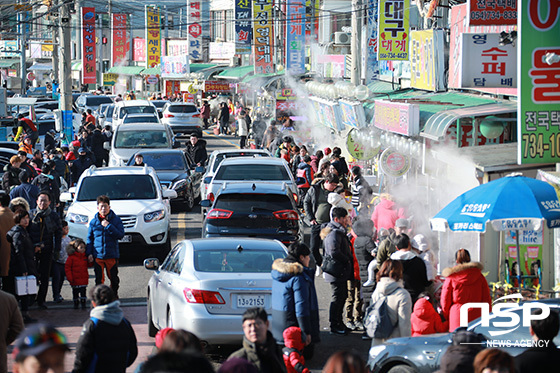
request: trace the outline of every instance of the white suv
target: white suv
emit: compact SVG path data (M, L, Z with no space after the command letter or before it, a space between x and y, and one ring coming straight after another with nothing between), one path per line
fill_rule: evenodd
M69 236L87 240L88 229L89 223L97 212L97 204L96 200L99 195L107 195L111 201L111 208L122 220L125 230L125 236L120 241L120 248L135 247L139 245L147 245L159 257L169 251L171 243L170 232L170 206L169 199L177 197L176 192L170 189L162 190L156 173L152 167L118 167L98 168L92 166L82 174L76 186L60 196L62 202L71 202L66 216L69 226Z

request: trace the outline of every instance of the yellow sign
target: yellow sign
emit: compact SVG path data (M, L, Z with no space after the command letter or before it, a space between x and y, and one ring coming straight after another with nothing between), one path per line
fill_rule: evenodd
M409 37L410 0L399 1L389 0L379 0L379 27L378 50L378 60L409 60L409 46L408 48Z
M147 67L149 68L160 65L161 61L161 43L160 20L160 11L159 7L149 6L145 8L146 10L146 46L147 50L146 57Z
M188 92L192 94L196 94L198 90L195 86L195 84L190 84L188 87Z
M411 77L411 87L432 91L440 91L445 90L443 68L444 62L443 49L443 39L444 37L443 30L432 30L412 31L410 35L410 55Z
M118 74L114 73L104 73L103 76L103 85L106 86L112 86L116 84L118 78Z
M358 131L354 130L351 130L348 135L346 144L348 152L352 155L352 157L358 160L369 160L375 157L378 153L380 149L380 146L373 147L371 146L367 146L365 142L358 139ZM366 142L370 142L370 140L366 138Z

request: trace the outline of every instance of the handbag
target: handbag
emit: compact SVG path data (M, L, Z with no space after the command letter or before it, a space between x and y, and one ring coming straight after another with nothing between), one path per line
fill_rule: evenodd
M345 270L345 266L344 264L337 261L332 257L329 255L325 255L323 259L323 262L321 267L323 271L324 272L337 278L343 277Z
M36 277L32 275L26 276L15 276L15 283L16 295L20 296L37 294L37 282Z

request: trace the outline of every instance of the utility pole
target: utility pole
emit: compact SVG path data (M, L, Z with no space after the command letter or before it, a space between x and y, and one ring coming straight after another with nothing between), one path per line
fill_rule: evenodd
M27 10L23 6L18 14L18 21L20 30L19 34L20 40L19 47L20 45L20 62L21 68L20 72L21 76L21 92L22 96L26 97L26 84L27 80L26 57L27 28L28 27L27 18ZM21 0L19 4L22 4Z
M68 143L72 141L73 130L72 99L71 59L71 20L69 7L72 0L61 0L65 1L60 10L60 20L59 24L60 46L59 70L60 74L60 96L59 107L62 111L62 130L65 135L65 139Z
M58 43L58 27L56 26L56 22L53 21L51 24L52 34L52 42L53 46L52 55L52 60L53 72L51 78L53 82L51 83L59 82L59 66ZM58 13L60 9L57 9L58 1L54 0L52 6ZM55 84L53 84L53 95L55 92Z
M113 23L112 6L112 0L108 0L108 8L109 25L109 29L107 37L107 44L105 44L109 46L109 68L113 67L112 66L113 56L113 39L112 41L114 27L115 27Z
M98 26L99 33L97 50L98 54L98 68L97 70L99 78L97 80L98 86L102 86L103 82L103 60L104 56L103 49L103 26L102 15L101 13L97 13L98 19Z
M351 65L351 83L356 86L360 85L360 67L361 57L360 44L361 32L361 21L362 19L361 14L362 4L361 0L352 0L352 8L351 25L352 29L351 46L351 54L352 58Z

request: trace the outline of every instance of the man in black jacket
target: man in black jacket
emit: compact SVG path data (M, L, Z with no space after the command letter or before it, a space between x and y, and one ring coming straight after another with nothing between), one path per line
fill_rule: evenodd
M329 174L325 177L325 180L312 185L305 196L304 203L304 207L307 219L311 225L310 247L317 266L321 266L323 260L319 250L321 243L320 233L322 224L328 223L330 220L330 210L332 206L328 202L328 194L334 191L338 185L339 179L337 175Z
M189 155L191 161L198 166L205 166L207 158L206 141L198 138L198 133L192 133L190 137L190 142L186 144L186 148L185 152Z
M392 254L390 258L393 260L400 260L403 266L403 277L404 287L410 294L414 306L420 292L421 294L429 284L427 277L426 263L411 250L410 239L408 235L403 233L396 236L394 242L398 250Z
M515 361L517 373L548 372L556 371L560 365L560 351L552 341L558 333L560 325L559 316L557 310L551 309L549 316L541 320L536 320L532 319L529 331L532 337L533 346L515 357ZM543 310L534 310L532 314L536 315L540 314Z

